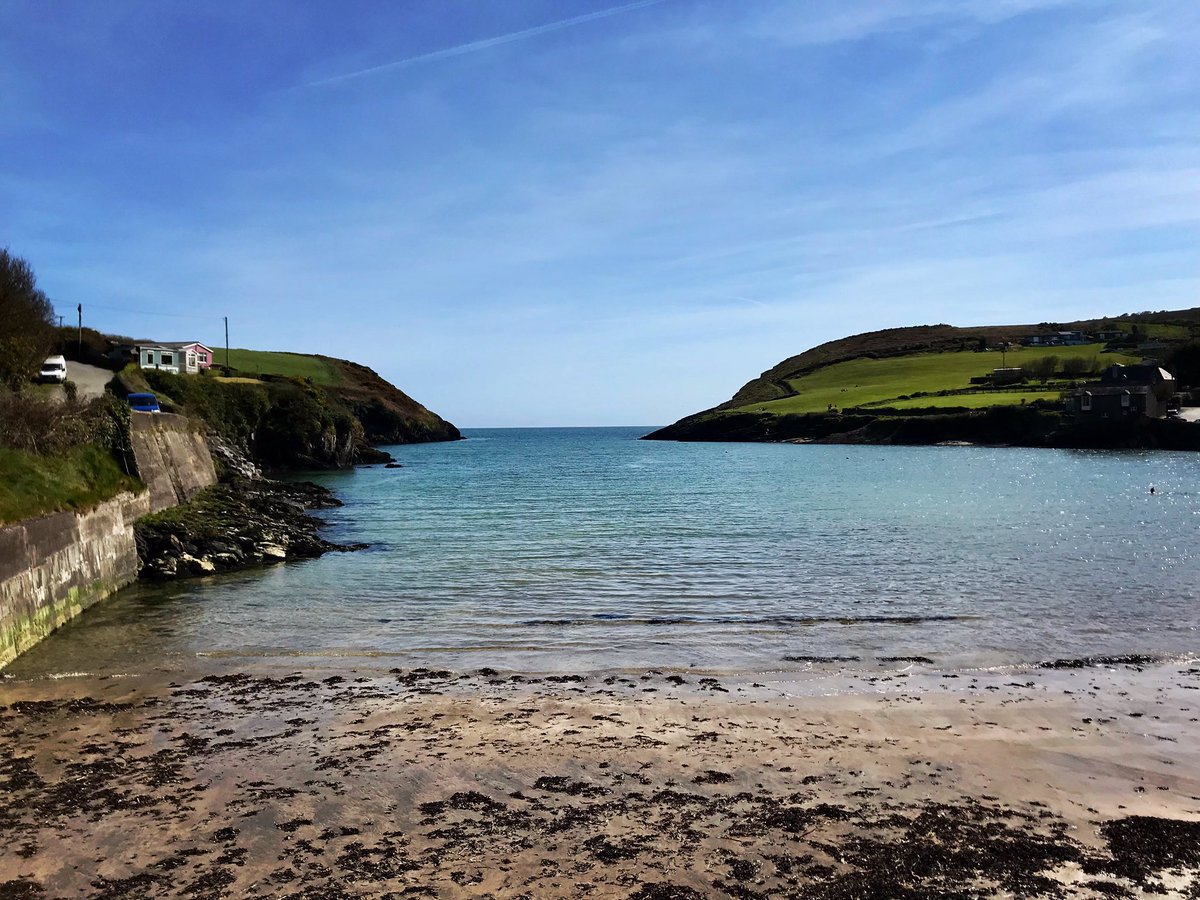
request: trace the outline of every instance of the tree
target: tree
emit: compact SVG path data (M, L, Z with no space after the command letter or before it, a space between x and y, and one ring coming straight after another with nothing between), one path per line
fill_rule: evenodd
M1057 370L1059 361L1057 356L1049 355L1040 357L1027 363L1022 367L1024 375L1030 379L1037 379L1045 382L1052 378Z
M1065 376L1069 378L1077 378L1095 372L1099 367L1096 358L1087 358L1079 356L1074 356L1063 359L1062 369Z
M31 378L53 346L52 305L44 293L37 288L34 272L26 260L10 254L7 248L0 248L0 381L14 387Z

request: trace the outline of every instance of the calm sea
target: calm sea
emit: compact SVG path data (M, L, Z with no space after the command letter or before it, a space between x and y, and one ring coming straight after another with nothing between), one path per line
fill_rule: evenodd
M881 657L924 656L946 667L1004 664L1092 654L1189 654L1200 649L1200 457L1192 454L967 448L684 444L637 441L647 428L469 430L465 442L389 448L404 466L313 476L339 493L346 506L328 513L331 540L371 543L371 550L170 586L129 588L95 608L23 657L10 670L19 677L61 671L127 671L203 657L318 657L434 667L577 671L679 666L742 672L804 668L786 657L857 657L873 667Z

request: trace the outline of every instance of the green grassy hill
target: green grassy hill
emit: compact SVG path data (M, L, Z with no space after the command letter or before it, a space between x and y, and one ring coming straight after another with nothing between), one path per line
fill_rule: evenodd
M228 364L238 375L252 377L263 375L309 378L316 384L325 385L337 384L340 380L338 371L331 361L319 356L282 352L231 348L228 352ZM219 366L226 365L226 350L219 349L215 351L215 363Z
M1036 381L1019 391L990 391L983 393L969 382L972 377L985 375L1002 366L1023 367L1052 355L1060 361L1075 358L1089 363L1093 372L1112 364L1136 362L1140 358L1119 352L1105 352L1103 343L1089 345L1038 349L1021 348L1002 353L998 351L949 351L880 358L861 358L835 363L783 381L792 393L778 399L727 407L731 410L780 413L824 413L831 405L837 409L881 407L908 408L951 406L981 407L1013 404L1044 398L1056 399L1063 388L1062 378L1043 385ZM969 394L940 396L917 396L951 391L974 392Z
M379 461L387 456L372 451L371 446L455 440L461 437L458 429L363 365L349 361L318 355L244 349L230 349L228 375L224 374L225 350L216 350L214 366L201 375L177 375L162 371L142 370L132 363L119 373L119 382L123 392L149 390L158 395L166 410L181 412L206 422L209 428L268 468L275 469L347 466L354 461Z
M358 420L367 444L408 444L461 438L457 428L413 399L371 369L352 361L316 354L229 348L229 367L234 380L255 379L307 379ZM214 370L223 365L227 352L217 349Z
M233 379L286 378L307 379L324 390L350 411L362 424L367 442L373 444L394 444L457 439L460 435L456 428L388 382L371 369L354 362L320 355L243 349L229 350L229 365ZM215 361L219 367L224 364L225 350L217 350Z
M779 439L779 433L816 426L811 422L800 425L795 417L833 417L852 413L859 425L871 417L977 411L1034 404L1039 410L1056 409L1063 392L1110 365L1137 362L1146 354L1166 359L1180 347L1200 338L1200 308L1188 310L1146 313L1077 322L959 328L945 324L892 329L860 334L825 343L785 360L748 382L727 402L685 418L649 437L686 440ZM1091 332L1113 330L1128 333L1128 339L1108 344L1097 342L1082 346L1024 347L1019 341L1035 334L1050 334L1064 330ZM1027 378L1020 384L992 387L971 383L1001 367L1036 369L1038 361L1052 356L1058 360L1053 375ZM1140 352L1138 347L1151 342L1168 345Z

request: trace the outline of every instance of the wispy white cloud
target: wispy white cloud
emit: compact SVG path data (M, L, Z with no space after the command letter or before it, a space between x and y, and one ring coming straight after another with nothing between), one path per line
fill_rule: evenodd
M632 2L491 37L452 46L361 69L308 82L304 87L317 87L331 85L419 64L452 58L531 38L659 4L666 0L636 0Z
M747 30L752 36L793 45L819 45L858 41L884 34L893 34L918 29L942 28L959 25L982 27L993 25L1023 16L1074 6L1088 6L1094 10L1103 4L1103 0L893 0L865 3L852 0L811 0L802 4L792 3L767 5L748 19Z
M859 330L932 321L975 323L1073 318L1103 312L1195 305L1200 274L1200 121L1194 115L1199 8L1192 0L758 0L753 4L662 0L631 28L593 29L584 42L553 32L653 5L639 2L472 42L447 13L414 21L378 6L370 28L357 21L263 60L258 79L231 72L227 97L165 124L157 109L190 109L188 98L135 94L153 78L117 28L95 53L129 66L128 81L105 82L94 95L99 113L147 106L136 135L98 119L83 124L42 100L42 89L87 84L78 74L8 68L27 90L20 104L43 110L55 140L4 141L0 217L15 248L30 255L57 299L206 317L234 314L235 342L361 357L434 408L465 424L665 420L723 400L752 374L815 343ZM485 80L461 66L428 66L419 78L369 78L371 73L485 50L522 40L520 62ZM311 78L313 59L355 60L325 84L363 77L362 90L272 90ZM442 33L446 48L370 68L368 62L403 55L380 44L396 33ZM183 87L209 99L212 82L186 46L178 48ZM133 316L106 326L142 332L149 323ZM80 72L94 68L80 39Z

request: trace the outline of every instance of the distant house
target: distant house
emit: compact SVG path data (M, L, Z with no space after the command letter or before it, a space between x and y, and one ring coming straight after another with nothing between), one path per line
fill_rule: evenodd
M200 342L169 342L153 344L140 344L135 348L139 366L144 369L157 369L175 373L196 374L212 365L213 357L213 350Z
M1103 342L1124 341L1129 337L1129 333L1118 330L1102 330L1094 333L1095 340Z
M1016 384L1024 381L1025 377L1024 370L1020 367L1006 367L994 369L990 377L990 383L997 385L1005 385Z
M1065 401L1067 413L1082 417L1105 419L1117 419L1143 416L1158 418L1165 416L1176 388L1176 378L1152 360L1144 360L1141 364L1127 366L1114 365L1105 370L1099 382L1083 386L1067 396Z
M1082 331L1059 331L1049 334L1042 334L1026 336L1021 342L1024 346L1060 346L1083 345L1089 342Z

